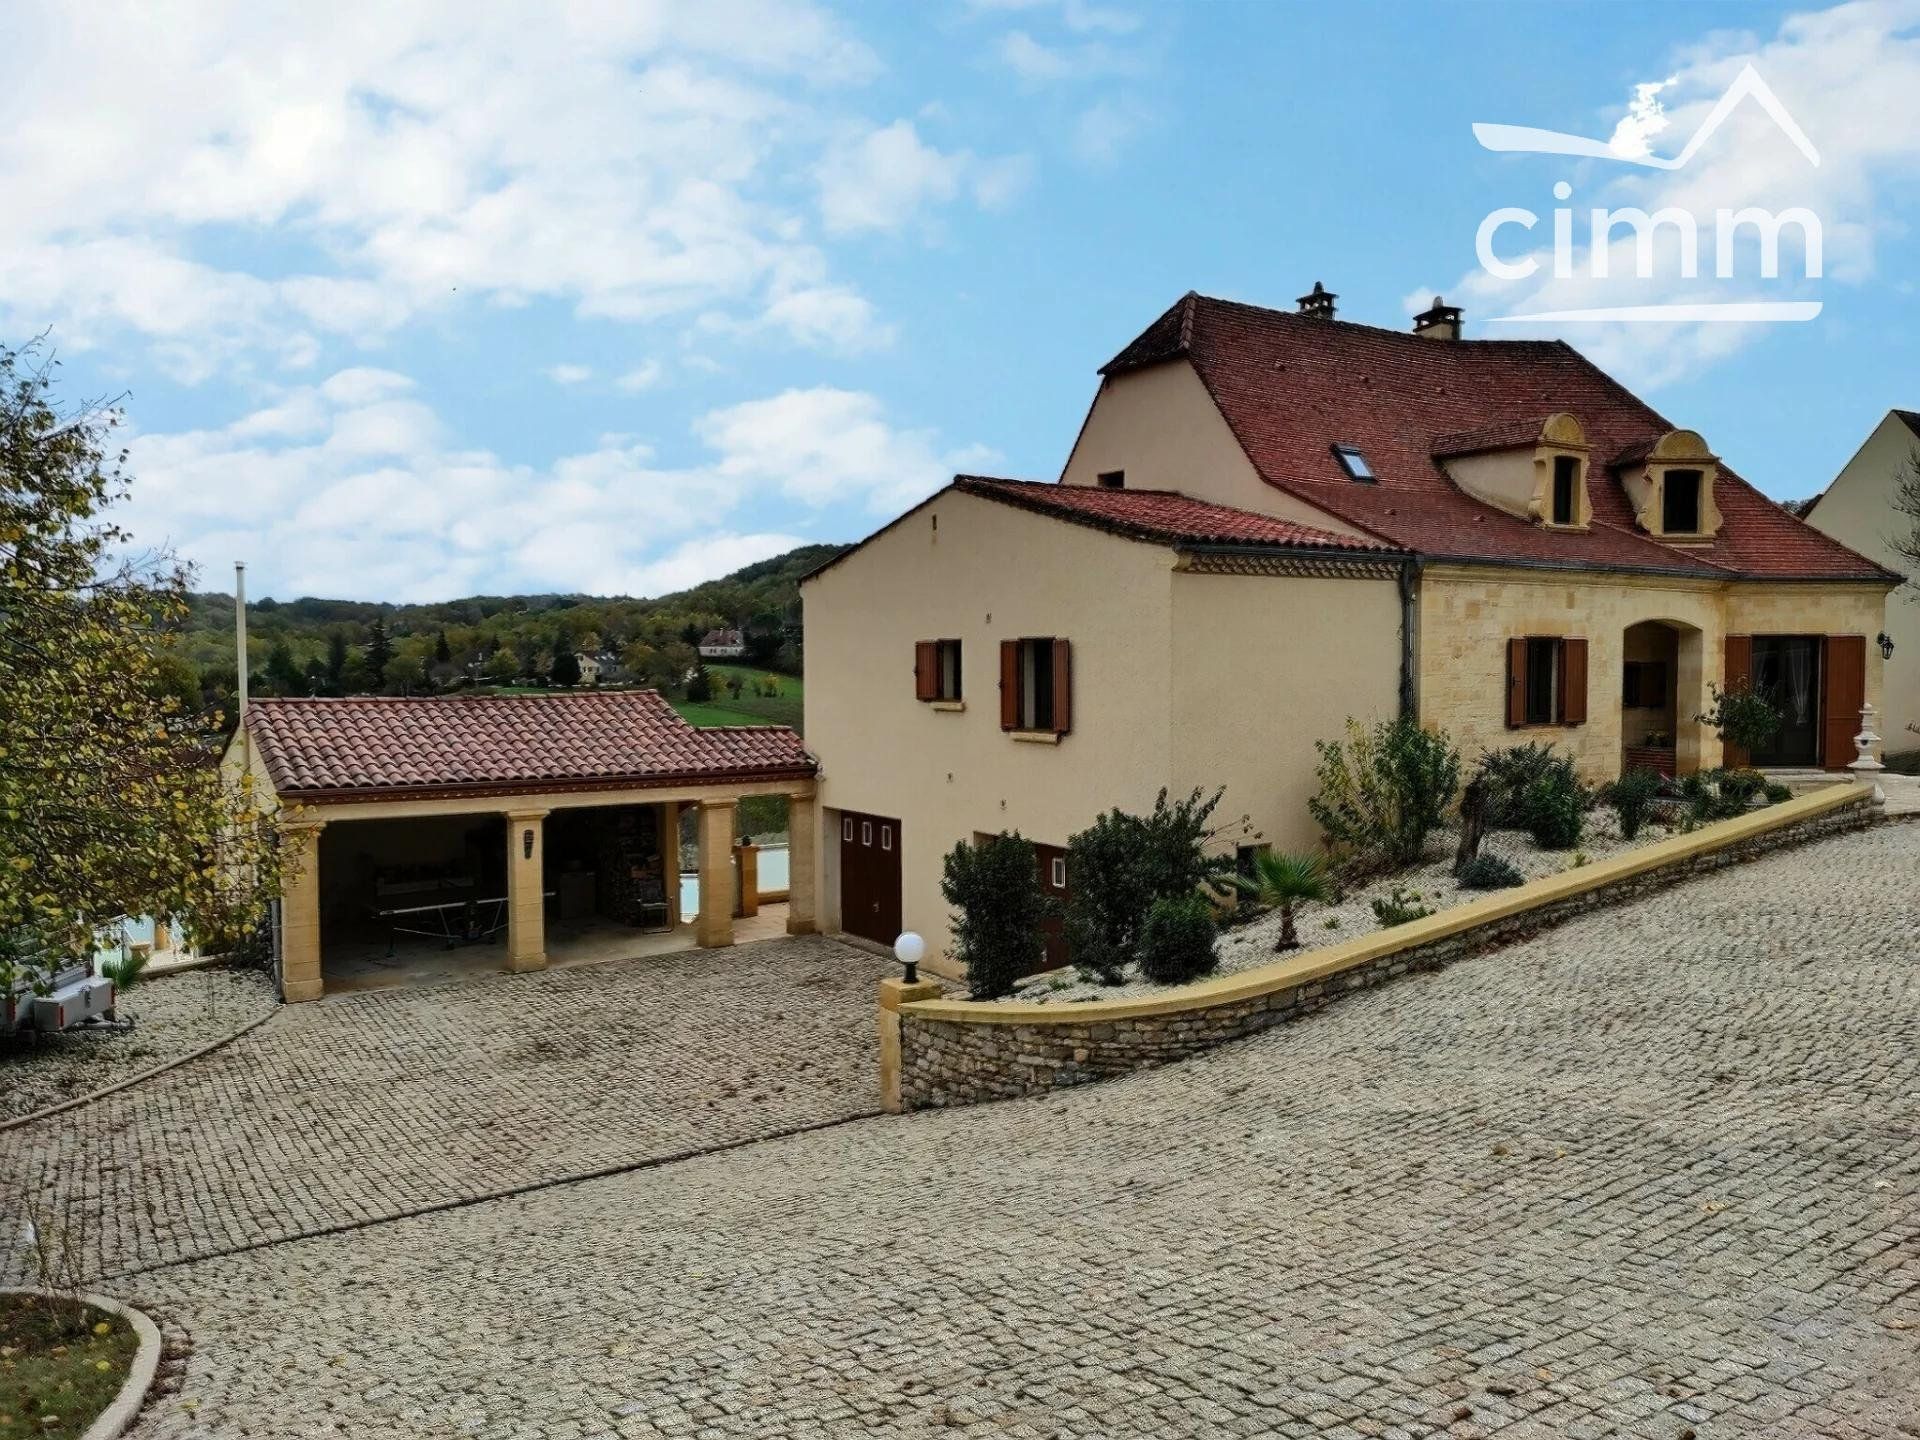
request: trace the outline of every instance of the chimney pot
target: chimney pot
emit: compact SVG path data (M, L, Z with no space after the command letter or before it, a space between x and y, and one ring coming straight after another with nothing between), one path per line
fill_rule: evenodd
M1330 320L1335 319L1335 303L1337 295L1326 290L1321 282L1316 280L1311 291L1297 300L1298 311L1302 316Z
M1436 295L1430 308L1414 318L1413 330L1416 335L1437 340L1460 340L1462 327L1462 311L1460 307L1446 305L1442 297Z

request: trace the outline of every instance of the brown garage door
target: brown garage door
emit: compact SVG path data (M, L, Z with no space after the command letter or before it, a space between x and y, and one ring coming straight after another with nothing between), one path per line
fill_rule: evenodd
M1067 855L1065 849L1036 843L1034 847L1042 893L1052 899L1060 909L1042 925L1045 947L1041 968L1050 969L1063 967L1071 962L1065 935L1064 922L1061 912L1070 896L1067 868Z
M844 810L841 814L840 864L841 924L844 931L889 946L897 939L902 922L900 841L900 824L894 819Z

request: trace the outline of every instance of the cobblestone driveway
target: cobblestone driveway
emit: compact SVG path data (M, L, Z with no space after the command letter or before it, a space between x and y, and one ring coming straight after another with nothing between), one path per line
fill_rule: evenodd
M873 993L887 961L823 939L803 939L427 988L336 997L289 1008L229 1048L78 1111L0 1135L0 1194L34 1193L80 1248L90 1273L106 1275L835 1120L876 1109Z
M1920 827L1909 824L1797 849L1572 925L1507 951L1346 999L1325 1014L1177 1067L1043 1100L869 1121L514 1199L151 1273L127 1287L194 1338L183 1390L142 1422L144 1440L249 1435L556 1437L1408 1437L1884 1437L1920 1434L1920 960Z

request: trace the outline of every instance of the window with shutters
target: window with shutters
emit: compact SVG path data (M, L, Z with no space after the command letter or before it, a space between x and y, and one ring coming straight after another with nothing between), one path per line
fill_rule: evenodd
M915 675L916 698L923 702L955 704L963 700L962 646L958 638L916 642Z
M1071 649L1069 641L1058 637L1036 637L1001 642L1001 694L1002 728L1007 731L1059 737L1071 729Z
M1521 637L1508 641L1507 723L1510 728L1584 724L1587 718L1587 641L1576 637Z

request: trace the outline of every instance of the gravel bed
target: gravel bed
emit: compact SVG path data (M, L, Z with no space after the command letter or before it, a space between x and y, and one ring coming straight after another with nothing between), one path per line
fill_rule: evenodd
M1276 911L1223 931L1218 941L1216 975L1237 973L1382 929L1373 912L1372 900L1389 896L1396 887L1419 896L1417 903L1437 912L1494 892L1465 890L1454 880L1451 863L1459 832L1452 827L1436 830L1430 837L1420 867L1354 885L1334 904L1297 907L1296 926L1301 948L1277 953L1273 948L1282 924ZM1609 807L1590 810L1580 846L1568 851L1542 851L1525 831L1487 831L1480 851L1507 859L1529 880L1543 878L1579 864L1601 860L1666 837L1671 832L1650 820L1633 843L1620 837L1616 816ZM1020 988L1014 998L1039 1003L1068 1003L1106 999L1143 998L1174 989L1131 975L1123 984L1108 986L1071 974L1035 977Z
M270 977L259 970L208 968L146 979L126 995L118 1014L135 1018L132 1031L83 1030L54 1035L27 1034L0 1040L0 1122L88 1094L220 1039L274 1008L277 1003Z

